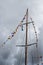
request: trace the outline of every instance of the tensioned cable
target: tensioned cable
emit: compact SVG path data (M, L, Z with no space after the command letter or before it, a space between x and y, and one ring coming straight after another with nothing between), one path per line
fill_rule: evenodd
M25 14L22 20L21 20L19 24L16 28L14 32L11 33L11 35L9 35L7 39L6 38L6 42L5 40L1 46L3 47L3 45L5 45L7 41L12 39L17 32L19 27L21 27L22 26L23 28L22 24L26 16Z
M39 60L38 51L38 38L36 29L34 24L34 20L33 22L31 17L32 24L34 29L36 41L37 45L36 43L36 49L37 53L36 51L37 55L37 60Z

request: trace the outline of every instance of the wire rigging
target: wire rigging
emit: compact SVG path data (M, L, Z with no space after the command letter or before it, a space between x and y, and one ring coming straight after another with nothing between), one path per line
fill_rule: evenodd
M36 42L37 43L38 43L38 38L36 28L33 20L32 19L33 18L30 18L32 22L32 23L34 30ZM37 44L36 43L36 45L37 48Z
M36 29L34 24L34 20L33 22L31 17L30 19L31 19L34 30L35 34L36 42L37 44L36 45L37 57L36 56L37 60L39 60L40 56L38 56L38 38ZM38 63L37 62L37 64L38 64Z
M17 32L19 27L21 27L21 28L23 32L23 23L22 25L23 22L26 18L26 13L23 18L18 25L15 30L15 31L12 32L11 35L9 35L7 39L5 39L7 40L3 42L2 46L4 46L8 40L11 40ZM37 44L38 42L38 41L36 29L34 23L34 21L32 21L32 18L30 18L32 22L28 22L31 23L32 23L34 29L36 41ZM25 22L24 24L26 24ZM27 22L27 24L28 24L28 23ZM37 45L36 46L37 48Z
M12 39L13 36L14 38L14 36L17 32L19 27L22 27L22 31L23 29L23 25L22 24L26 16L25 14L22 20L21 20L19 24L16 28L14 32L10 33L12 34L8 36L7 40L3 42L2 46L4 46L5 45L7 41Z

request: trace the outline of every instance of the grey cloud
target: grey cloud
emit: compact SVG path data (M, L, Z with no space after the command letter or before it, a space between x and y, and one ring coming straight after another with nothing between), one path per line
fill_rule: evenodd
M19 65L23 65L25 60L24 61L25 58L23 52L23 48L18 54L13 57L17 60L16 61L14 64Z
M6 53L5 51L2 55L3 59L7 59L9 57L10 53L6 51Z
M8 34L9 35L12 31L15 30L16 26L18 25L19 21L21 21L23 16L24 16L25 12L26 9L29 8L29 17L32 16L33 19L35 21L35 23L38 28L38 31L42 31L40 33L42 33L42 34L40 34L40 41L39 44L40 44L39 47L40 47L40 45L42 46L42 49L41 48L39 49L40 50L39 53L40 55L43 55L43 53L41 51L43 51L42 49L43 49L43 37L42 36L43 35L43 29L42 30L39 30L40 27L40 28L43 22L43 14L42 14L43 12L42 11L43 11L42 5L43 6L43 1L42 0L27 0L27 1L26 0L0 0L0 46L3 41L6 40ZM24 36L26 35L24 34L25 33L25 31L22 33L22 32L20 32L20 29L19 32L17 33L17 35L14 36L14 38L11 41L8 41L5 46L6 51L1 48L0 48L1 50L0 50L0 56L2 57L0 58L0 65L12 65L13 64L13 65L15 64L17 65L18 64L19 65L21 61L21 65L23 65L24 64L24 50L23 53L21 53L21 49L19 49L19 53L17 53L18 52L18 48L16 48L14 47L16 44L24 44L25 42ZM30 48L29 46L29 49L31 49L30 51L28 51L29 54L28 54L28 59L29 59L28 61L31 63L32 60L31 60L31 51L33 51L33 55L34 55L34 51L36 53L33 47ZM36 59L34 60L34 63L37 63L37 62L35 62L36 61ZM8 48L10 47L10 52ZM3 52L1 56L1 51ZM14 61L16 59L16 63ZM19 57L22 56L22 58ZM4 34L6 34L5 36ZM31 48L33 48L33 50ZM13 64L13 62L15 63ZM42 27L43 28L43 26ZM3 33L5 33L3 34ZM20 34L18 35L18 34ZM22 35L24 35L22 36ZM6 48L6 47L8 47ZM12 56L12 55L14 55ZM13 57L13 56L15 56ZM23 59L21 60L21 59ZM5 28L5 29L4 28ZM5 32L4 31L5 31ZM3 32L3 33L2 33ZM23 40L22 39L23 39ZM30 42L31 43L31 42ZM41 43L41 44L40 43ZM10 53L11 52L11 53ZM42 53L42 54L41 53ZM29 55L30 55L30 56ZM36 55L35 56L36 56Z
M36 47L32 49L30 49L32 50L28 49L28 63L32 63L32 56L33 58L33 64L35 64L39 63L41 59L37 57L40 57L42 55L41 50L38 49L38 53ZM24 52L25 53L23 50L24 49L23 47L22 51L18 52L17 56L16 54L14 58L16 59L15 63L13 64L19 65L19 64L23 65L25 62Z
M7 54L5 51L4 53L0 55L0 65L7 65L7 62L6 61L9 56L9 55L8 51Z

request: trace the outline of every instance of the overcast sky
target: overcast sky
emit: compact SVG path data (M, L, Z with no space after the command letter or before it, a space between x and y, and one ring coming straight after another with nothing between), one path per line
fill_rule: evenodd
M35 23L36 28L39 40L38 47L41 49L37 52L40 52L37 54L42 55L43 55L43 0L0 0L0 45L7 39L8 35L10 35L11 32L15 30L16 27L22 19L26 12L27 7L29 11L29 15L28 13L30 19L31 16L32 18ZM23 32L22 33L21 29L20 27L17 33L14 37L15 38L13 38L5 44L4 48L0 48L0 65L24 65L24 48L18 48L14 45L19 44L25 44L25 30ZM31 52L35 57L37 53L36 48L37 47L33 46L28 48L29 49L28 52L29 52L28 55L28 64L32 65L32 63ZM30 27L33 25L29 25L30 30L29 28L29 30L31 34L31 36L29 35L32 40L31 39L31 43L33 41L34 43L34 39L35 41L33 34L34 36L33 27ZM38 63L37 62L35 58L34 60L34 64ZM25 28L24 26L24 30ZM35 52L35 56L34 54Z

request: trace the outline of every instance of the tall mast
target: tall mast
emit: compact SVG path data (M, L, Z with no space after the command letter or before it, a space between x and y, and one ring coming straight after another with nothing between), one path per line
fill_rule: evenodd
M27 65L27 57L28 55L27 55L27 48L28 48L28 46L31 46L37 44L37 43L28 44L28 24L33 23L33 22L28 22L28 8L26 12L26 18L23 18L22 23L24 19L26 19L26 22L22 24L22 27L23 25L26 25L26 41L25 41L25 45L16 45L17 47L25 47L25 65ZM37 31L35 30L35 31ZM34 25L34 24L33 25ZM33 26L34 27L34 26ZM23 27L22 28L23 28ZM23 30L23 29L22 29Z
M28 33L28 23L27 25L28 21L28 10L27 8L26 15L26 41L25 46L26 44L25 49L25 65L27 65L27 45L28 41L27 43Z

